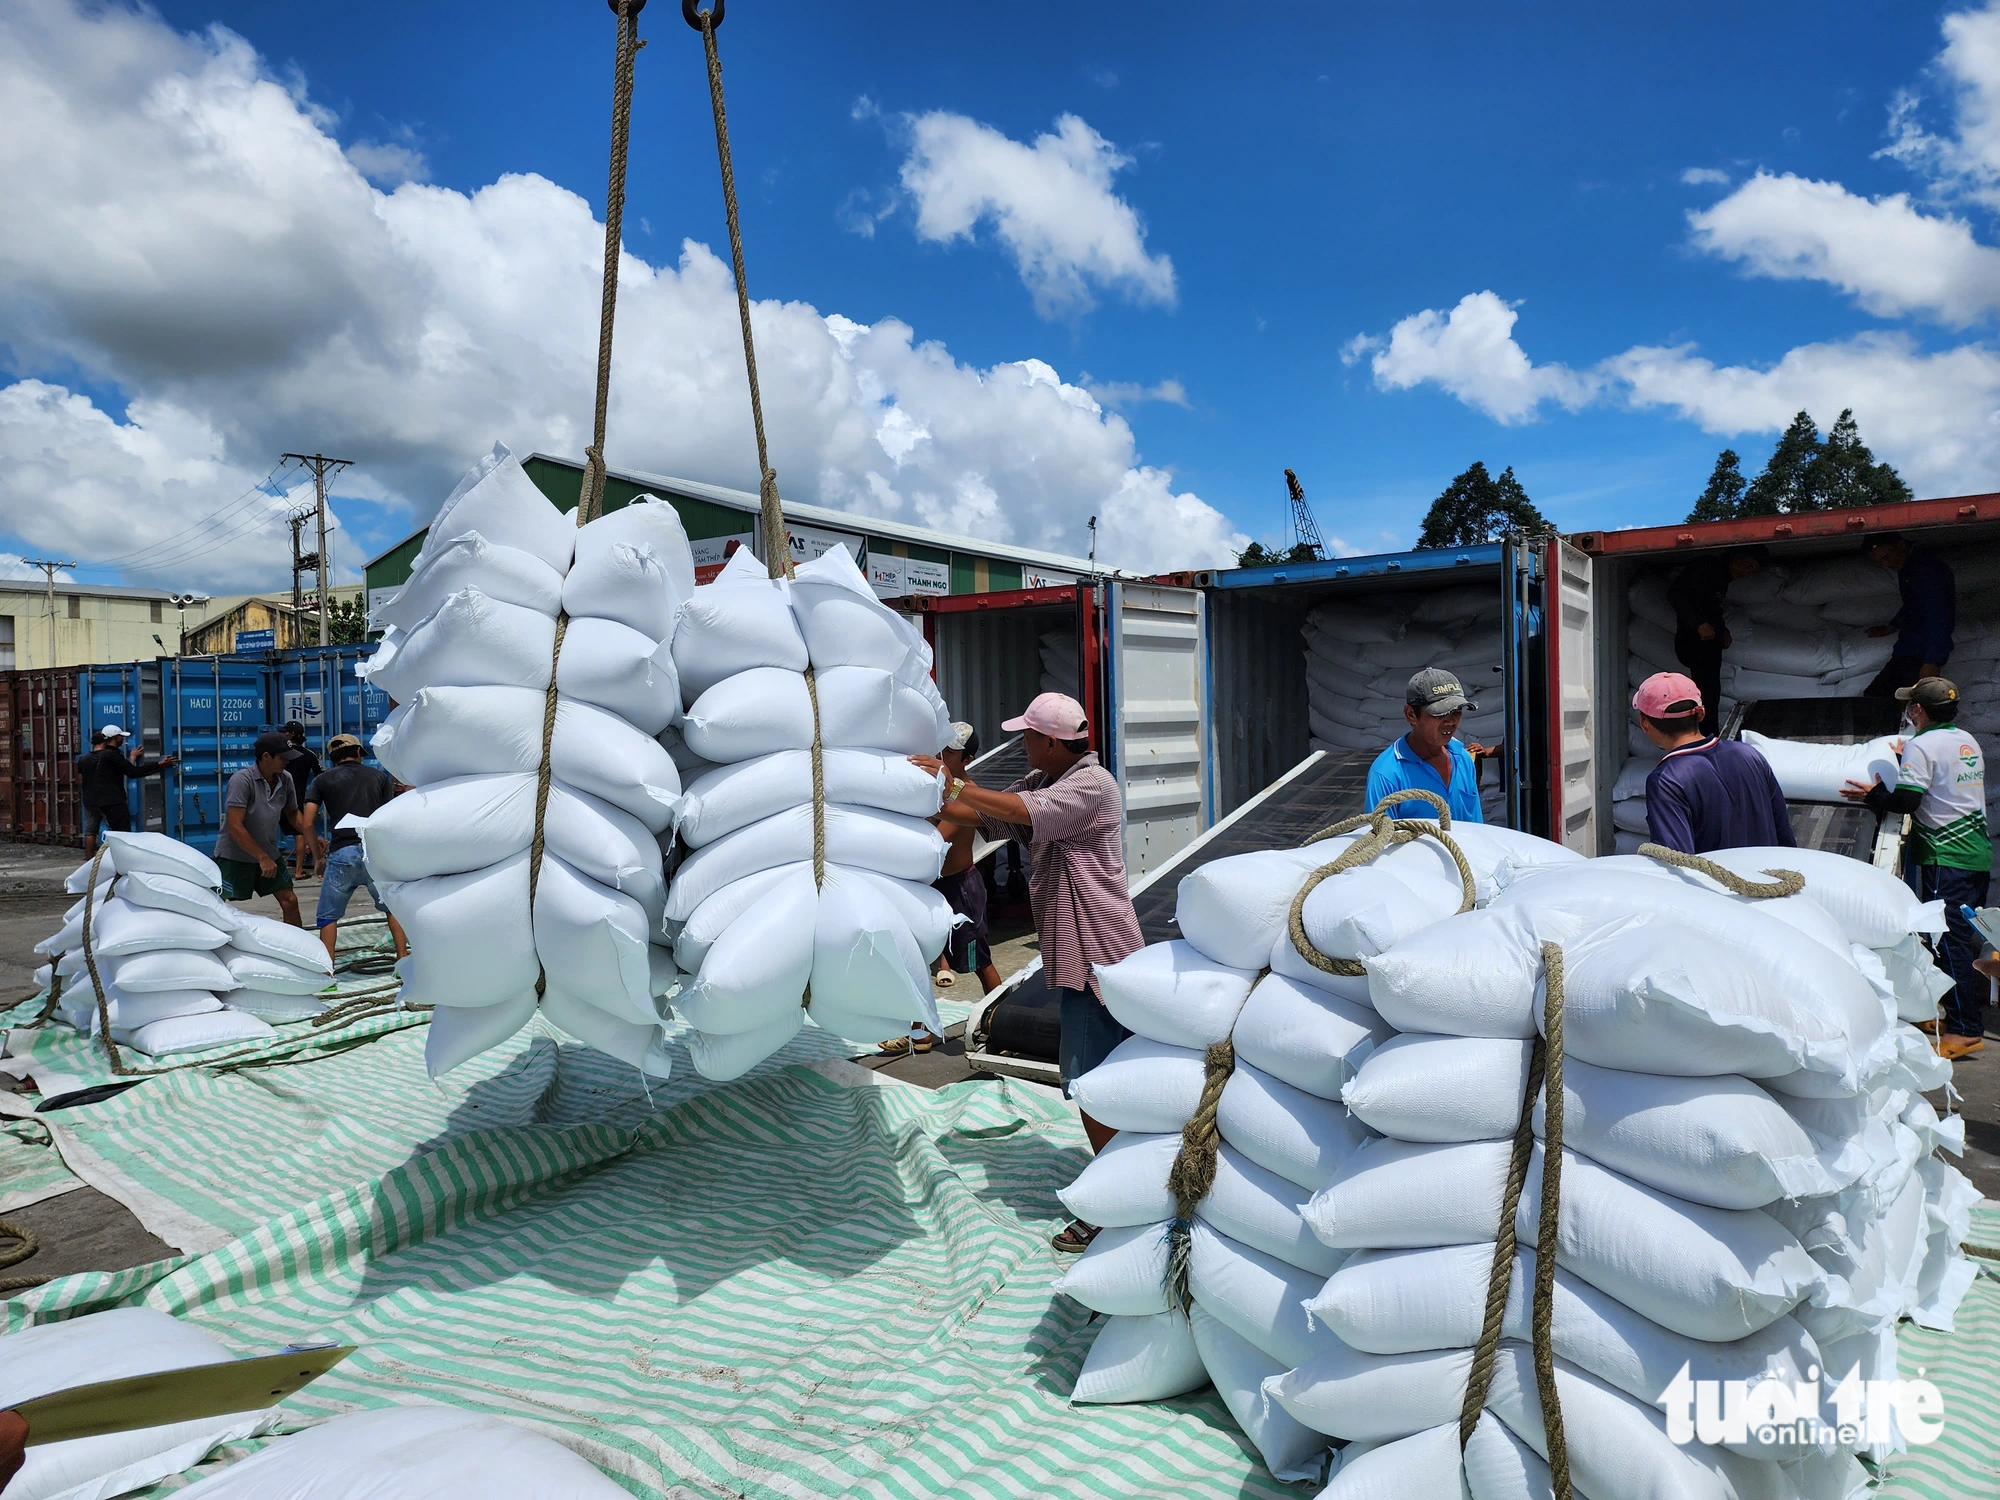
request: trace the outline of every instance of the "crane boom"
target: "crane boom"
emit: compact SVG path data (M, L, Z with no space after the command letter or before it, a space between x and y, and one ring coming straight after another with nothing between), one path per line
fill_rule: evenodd
M1324 542L1300 482L1292 469L1288 468L1284 472L1289 490L1292 526L1299 544L1309 548L1313 557L1322 559L1327 555Z

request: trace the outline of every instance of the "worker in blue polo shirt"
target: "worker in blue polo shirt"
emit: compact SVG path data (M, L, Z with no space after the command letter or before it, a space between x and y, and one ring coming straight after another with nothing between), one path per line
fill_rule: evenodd
M1455 738L1463 714L1471 705L1458 678L1444 669L1430 668L1415 673L1408 681L1404 714L1410 730L1382 752L1372 764L1367 781L1367 807L1374 809L1388 793L1418 788L1446 799L1453 821L1481 823L1483 819L1478 782L1478 760L1499 755L1498 748L1463 744ZM1427 819L1436 816L1433 806L1414 798L1390 810L1398 818Z

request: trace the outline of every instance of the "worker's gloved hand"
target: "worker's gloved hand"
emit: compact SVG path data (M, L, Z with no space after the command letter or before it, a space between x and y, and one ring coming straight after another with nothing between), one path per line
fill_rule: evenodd
M29 1433L28 1422L15 1410L0 1411L0 1491L4 1489L23 1466L26 1441Z

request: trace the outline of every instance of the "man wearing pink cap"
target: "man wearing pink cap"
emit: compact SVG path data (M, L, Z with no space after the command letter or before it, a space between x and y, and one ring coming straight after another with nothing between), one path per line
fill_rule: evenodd
M1647 817L1652 842L1681 852L1697 854L1728 848L1796 845L1782 790L1767 760L1751 746L1702 733L1704 702L1696 683L1680 673L1658 673L1644 680L1632 700L1646 737L1664 752L1646 782Z
M1001 728L1021 734L1031 772L1002 791L987 790L955 776L946 785L945 821L979 824L989 837L1015 840L1027 846L1031 859L1030 895L1046 981L1061 1004L1061 1073L1065 1087L1098 1064L1130 1034L1108 1011L1097 994L1093 967L1118 962L1144 945L1129 892L1124 856L1122 799L1116 781L1089 748L1087 716L1074 698L1045 692ZM1066 1227L1053 1241L1058 1251L1081 1252L1097 1231L1079 1222ZM1094 1150L1101 1150L1115 1132L1086 1115L1082 1121ZM914 756L912 761L934 773L947 769L934 757Z

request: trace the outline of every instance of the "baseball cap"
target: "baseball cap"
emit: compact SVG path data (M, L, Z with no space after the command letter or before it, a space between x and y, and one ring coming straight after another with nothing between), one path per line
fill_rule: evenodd
M115 723L106 723L99 732L106 738L119 737L125 737L127 733L123 728Z
M1428 668L1411 675L1406 690L1406 703L1432 716L1443 717L1474 706L1469 700L1459 679L1451 672L1438 668Z
M1941 707L1959 702L1959 694L1955 684L1947 679L1934 676L1919 679L1914 685L1896 690L1895 696L1898 700L1915 703L1927 707Z
M1701 714L1705 707L1699 688L1686 675L1675 673L1655 673L1641 683L1632 700L1634 709L1644 717L1662 720L1671 720Z
M288 758L295 753L286 735L280 729L261 733L253 743L253 752L256 756L273 755Z
M289 736L295 733L301 736L305 733L304 725L299 720L291 720L282 726L283 732Z
M1001 728L1011 733L1030 728L1061 741L1085 737L1088 726L1087 717L1079 703L1067 695L1051 692L1038 695L1020 716L1003 722Z
M975 732L974 725L961 721L953 721L950 726L952 733L944 748L962 752L970 742Z
M336 734L327 743L327 748L329 755L351 748L358 750L362 748L362 743L358 737L347 734Z

